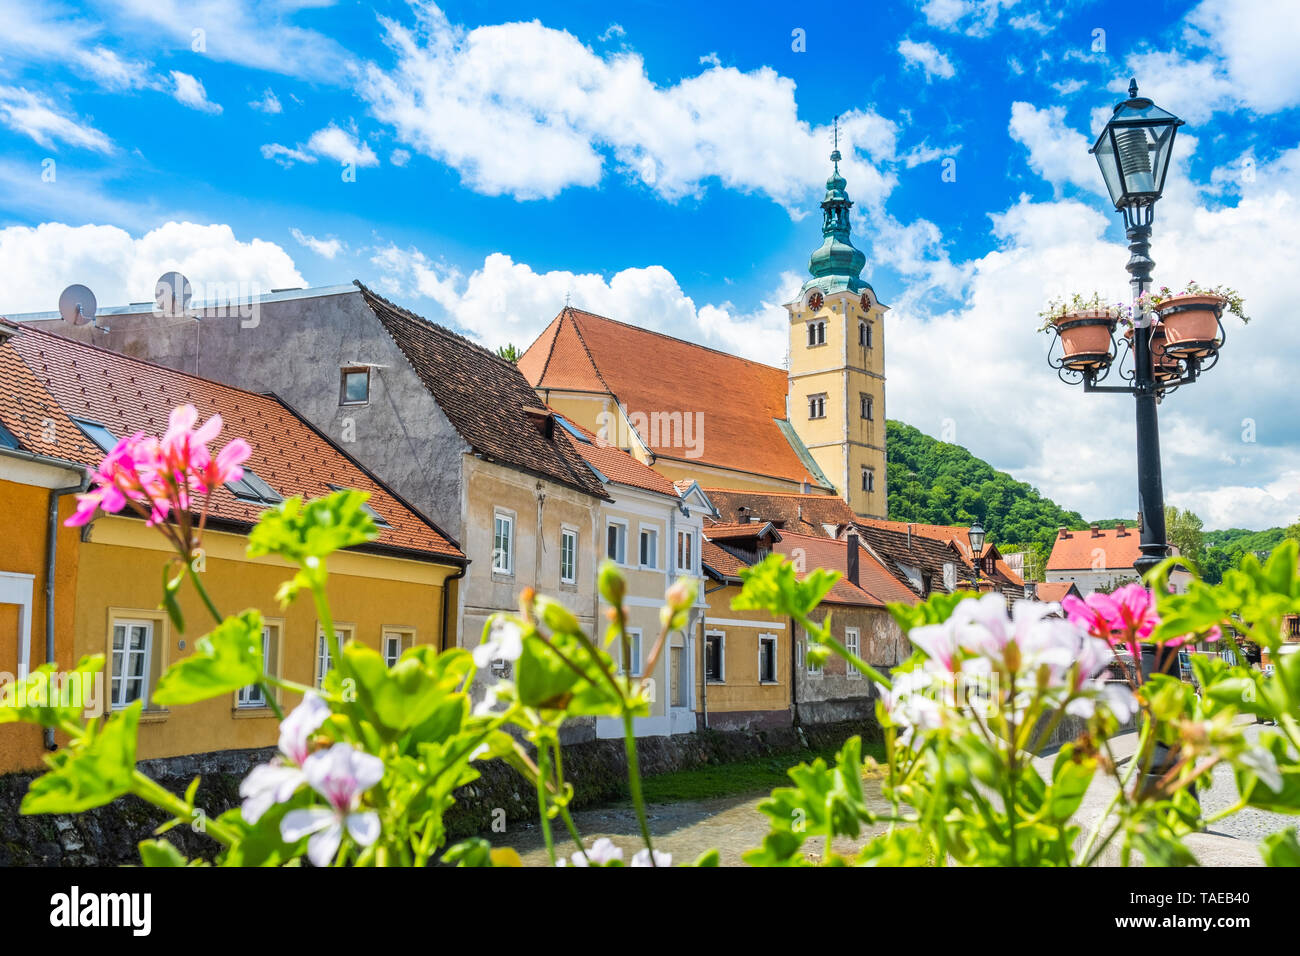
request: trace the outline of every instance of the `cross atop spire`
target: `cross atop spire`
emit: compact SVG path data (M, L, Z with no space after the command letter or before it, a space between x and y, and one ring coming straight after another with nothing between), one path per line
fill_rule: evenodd
M838 149L838 113L833 118L833 151L830 157L834 164L834 171L836 176L838 176L838 163L841 159L841 155Z

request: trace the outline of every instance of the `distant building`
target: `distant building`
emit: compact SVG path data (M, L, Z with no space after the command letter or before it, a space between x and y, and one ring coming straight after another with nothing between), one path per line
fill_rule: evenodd
M1100 589L1108 591L1139 579L1133 564L1140 555L1140 531L1122 523L1113 529L1103 529L1095 525L1080 531L1060 528L1046 567L1045 578L1047 582L1072 582L1084 596ZM1168 579L1177 592L1184 592L1191 575L1184 571L1175 571ZM1177 549L1171 547L1172 552L1178 554Z

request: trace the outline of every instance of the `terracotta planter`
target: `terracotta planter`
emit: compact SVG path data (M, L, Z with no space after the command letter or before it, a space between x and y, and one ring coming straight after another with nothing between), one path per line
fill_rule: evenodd
M1053 320L1063 345L1065 367L1073 369L1104 368L1110 364L1113 358L1111 350L1112 336L1117 320L1110 312L1095 310L1067 314Z
M1219 334L1218 321L1227 300L1218 295L1186 295L1169 299L1161 303L1157 310L1160 317L1160 325L1165 331L1167 343L1177 351L1187 352L1194 355L1204 355L1212 350Z

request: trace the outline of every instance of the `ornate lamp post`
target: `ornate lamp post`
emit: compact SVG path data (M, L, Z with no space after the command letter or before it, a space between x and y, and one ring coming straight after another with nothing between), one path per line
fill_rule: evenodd
M968 530L968 540L972 554L972 562L974 569L974 587L977 597L980 593L979 572L980 555L983 549L986 534L981 524L977 520Z
M1162 195L1176 133L1183 121L1139 95L1135 79L1129 85L1129 98L1115 106L1112 116L1090 151L1096 158L1114 206L1123 216L1131 255L1125 269L1130 273L1133 304L1133 333L1116 343L1112 319L1110 354L1053 357L1055 341L1047 359L1067 384L1082 383L1085 391L1132 394L1136 402L1138 492L1141 521L1140 555L1133 565L1142 577L1168 555L1157 412L1157 401L1181 385L1189 384L1216 362L1223 341L1222 324L1216 341L1195 343L1195 348L1168 345L1141 295L1148 290L1154 262L1150 257L1150 237L1155 203ZM1100 385L1115 363L1125 385Z

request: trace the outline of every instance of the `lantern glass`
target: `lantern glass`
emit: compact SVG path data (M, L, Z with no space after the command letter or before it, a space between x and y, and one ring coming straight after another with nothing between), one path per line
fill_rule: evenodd
M1162 194L1171 156L1176 131L1183 121L1155 105L1150 99L1135 96L1117 105L1110 121L1102 132L1091 151L1096 157L1111 199L1117 209L1153 204Z
M982 526L977 522L970 527L968 534L969 543L972 551L972 558L977 559L983 550L986 533Z

